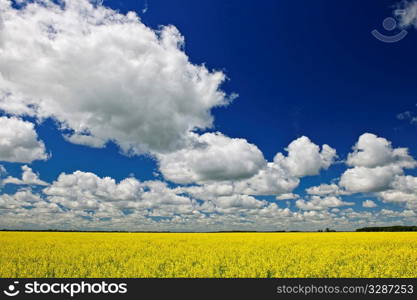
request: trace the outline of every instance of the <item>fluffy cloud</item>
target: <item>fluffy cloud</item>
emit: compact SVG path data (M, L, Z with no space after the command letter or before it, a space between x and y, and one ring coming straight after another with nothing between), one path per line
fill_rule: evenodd
M34 124L14 117L4 117L0 117L0 161L29 163L35 160L44 160L48 158L48 156L45 152L45 146L43 142L38 140L37 134L34 128Z
M100 148L109 140L116 142L125 153L134 154L148 151L162 153L182 148L191 131L211 127L213 120L211 108L229 103L231 99L219 88L226 76L220 71L210 71L203 66L193 65L183 51L184 39L175 27L167 26L154 30L144 25L133 11L125 15L100 5L93 5L86 0L69 0L60 5L48 0L23 2L22 9L14 9L10 1L4 0L0 2L1 25L0 30L0 108L11 114L35 116L41 120L50 116L58 121L68 141ZM23 161L38 159L40 154L28 157L24 156ZM10 155L5 159L23 160Z
M347 165L354 167L347 170L342 174L339 185L351 193L370 192L379 192L388 189L397 176L402 175L405 168L415 168L417 163L408 153L408 148L392 148L391 142L385 139L369 133L365 133L359 137L359 140L353 148L353 152L348 155Z
M293 173L294 164L286 163L294 160L294 151L298 151L299 147L288 147L288 156L278 153L273 162L267 163L258 148L242 139L231 139L219 133L207 133L202 135L192 134L195 142L184 149L168 154L160 154L161 170L166 178L173 178L164 169L177 171L178 176L188 176L189 182L197 182L199 185L170 187L166 182L156 181L141 182L134 178L127 178L118 182L110 177L101 177L89 172L77 171L71 174L62 173L55 181L42 190L34 201L17 201L16 195L7 195L3 201L8 210L0 213L3 221L13 224L25 216L43 224L57 224L51 221L58 218L62 221L58 228L74 228L75 222L84 228L98 224L104 224L108 230L111 226L139 226L143 230L147 228L171 228L176 224L190 228L204 230L218 226L239 229L242 224L257 224L266 228L278 226L288 226L286 222L290 219L306 222L311 219L322 220L326 216L319 214L302 214L279 208L276 204L255 198L259 195L274 195L282 199L295 199L299 196L290 192L300 183L299 172ZM23 166L22 179L7 177L3 183L47 185L28 166ZM309 142L316 153L325 162L328 156L317 146ZM341 205L340 203L329 203L324 200L323 208L313 207L314 210ZM322 168L328 167L328 163L314 163L317 173ZM313 168L309 165L307 173L311 173ZM180 165L175 170L175 163ZM152 218L159 218L158 223Z
M417 166L416 162L408 153L408 148L392 148L391 142L385 139L369 133L365 133L359 137L358 141L353 148L354 151L348 155L347 165L357 167L364 167L371 168L392 165L404 168L413 168Z
M245 195L234 195L230 196L225 196L219 197L212 201L207 203L214 204L216 211L223 212L232 209L258 209L266 206L267 202L259 200L251 196Z
M0 195L0 209L17 209L21 208L25 206L29 206L31 207L35 205L39 202L42 201L39 195L34 194L29 190L21 190L14 193L16 194L10 195L6 194Z
M296 201L296 206L301 209L304 210L324 210L329 208L333 208L337 207L355 205L353 204L355 203L342 201L340 198L334 196L322 197L316 196L312 196L310 200L306 201L301 199Z
M306 189L306 192L311 195L317 195L321 196L330 195L339 195L344 193L337 184L322 184L318 186L314 186Z
M334 161L337 156L336 154L336 150L325 144L321 148L317 145L311 142L308 137L303 136L290 143L286 149L289 152L287 157L280 153L274 158L274 162L278 163L290 173L293 177L302 177L310 175L318 175L321 169L327 169Z
M369 192L376 192L381 191L387 189L394 180L397 175L402 174L402 169L398 167L392 166L385 166L383 167L370 168L362 167L356 167L348 170L343 173L340 180L339 185L343 187L347 190L352 193Z
M341 176L338 185L334 184L323 184L306 189L306 192L311 195L326 196L334 196L347 195L355 193L374 193L373 195L379 198L384 202L389 202L401 204L410 209L417 209L417 177L404 175L405 169L415 168L417 164L413 157L410 156L407 148L393 148L391 142L384 138L378 137L374 134L366 133L360 136L352 151L348 156L346 164L352 167L346 170ZM362 203L363 207L371 208L378 206L372 200L367 200ZM299 202L302 207L307 207L304 202Z
M35 116L41 120L50 116L58 121L63 132L65 139L73 143L99 148L104 147L107 141L115 141L127 154L136 154L148 151L157 157L161 171L166 178L176 183L250 180L240 185L240 190L251 190L256 194L274 194L288 192L298 185L300 177L318 174L321 169L327 169L336 157L335 150L324 144L321 149L306 137L300 137L287 147L288 157L278 153L273 163L267 164L258 148L243 139L231 139L219 133L207 133L200 136L191 132L196 129L205 129L211 126L213 119L210 112L213 107L227 104L231 100L219 89L226 76L221 72L211 72L204 67L191 64L182 48L184 40L176 28L170 26L155 30L146 27L133 12L124 15L99 5L94 6L85 0L73 0L59 6L50 1L25 3L22 9L14 9L8 1L1 2L2 23L1 30L2 38L0 64L0 108L11 114Z
M377 207L377 205L374 201L370 200L366 200L362 202L362 206L366 208L373 208Z
M408 175L409 176L397 176L395 180L392 183L390 189L378 193L378 195L382 200L384 202L396 203L401 204L405 204L407 208L413 209L417 209L417 177L412 176Z
M29 190L21 190L13 195L4 195L0 197L0 216L0 224L16 224L28 226L44 228L48 226L55 228L92 228L148 230L174 230L178 228L198 230L214 230L248 228L257 229L286 228L291 224L312 224L319 226L338 216L324 211L328 208L351 205L336 198L313 198L301 208L310 212L294 212L287 208L281 209L276 204L247 195L232 192L228 186L215 183L192 187L169 187L166 183L159 181L149 181L141 182L133 178L127 178L118 182L109 177L100 177L93 173L77 171L71 174L62 174L49 186L43 189L43 194L34 194ZM297 206L302 207L302 202L297 202ZM212 194L210 200L205 197Z
M410 207L414 207L417 208L417 194L414 192L409 192L393 189L389 189L378 194L381 199L385 202L400 203L405 203L409 205Z
M115 217L124 215L123 210L132 210L137 212L141 212L142 216L163 217L172 216L176 214L193 214L196 203L191 199L185 196L180 195L177 191L168 187L166 183L158 181L151 181L141 182L134 178L127 178L117 183L113 178L107 177L102 178L93 173L87 172L77 171L71 174L61 174L55 182L43 190L47 200L78 213L89 211L93 212L94 217Z
M291 142L286 149L288 153L287 157L283 153L278 153L274 158L273 162L270 162L254 176L247 180L236 182L235 186L237 191L244 194L253 195L278 195L292 192L298 186L300 181L300 177L319 174L320 170L328 168L333 162L336 157L336 151L328 145L323 145L321 148L317 145L311 142L309 138L303 136Z
M190 195L194 198L200 199L205 201L212 200L216 199L217 197L226 196L231 196L235 194L235 190L234 186L232 182L225 182L227 183L219 182L213 183L207 183L202 185L186 186L182 186L175 189L177 193L182 194L186 194Z
M276 196L276 200L292 200L300 198L301 197L297 194L291 193L287 193L285 194L281 194L283 195Z
M133 178L127 178L118 183L112 178L108 177L100 178L96 174L88 172L77 171L72 174L62 174L48 187L43 190L44 193L49 196L51 201L58 203L65 203L69 205L73 203L77 205L81 203L87 207L97 205L99 200L108 201L133 201L138 199L143 192L143 188L140 182Z
M100 177L92 173L78 171L71 174L61 174L58 179L40 193L36 194L29 189L23 189L11 195L0 195L0 228L41 229L53 228L57 229L108 230L168 230L172 231L185 230L205 231L218 230L303 230L307 228L314 230L330 227L342 230L347 230L365 226L378 226L400 221L411 222L416 214L412 209L402 210L384 210L371 212L355 211L351 208L342 208L352 204L335 197L325 197L311 196L308 201L298 200L295 205L302 210L294 211L288 208L281 208L276 204L247 195L232 194L229 188L217 184L206 184L203 189L219 195L208 201L197 197L197 190L204 186L196 186L195 195L191 196L181 187L171 188L165 182L151 181L140 182L133 178L127 178L119 182L109 177Z
M399 217L414 218L417 214L413 211L409 210L399 211L395 211L388 209L382 209L380 213L382 215L390 217Z
M289 174L287 170L283 169L279 164L273 163L268 163L266 167L260 170L258 174L249 179L237 182L234 183L235 191L242 194L255 195L278 195L292 192L299 184L301 180L297 177L294 177Z
M25 165L21 167L23 172L22 175L22 179L15 178L10 176L3 180L2 183L4 185L8 184L25 185L35 185L46 186L49 184L48 183L39 179L39 175L33 172L33 170L29 167Z
M218 133L216 134L208 134L198 137L201 142L204 137L204 143L199 144L188 150L182 150L173 154L159 155L160 162L160 168L165 178L178 183L188 183L197 182L201 185L181 188L182 191L203 199L214 199L219 196L246 195L256 196L265 195L279 196L285 193L288 200L289 194L300 184L300 177L319 173L321 169L327 169L336 156L336 151L325 144L321 149L304 136L294 141L287 147L288 155L278 153L272 162L266 163L260 151L254 146L241 139L230 139ZM309 154L310 158L304 159L300 153Z
M287 195L299 185L300 179L291 176L284 170L280 166L273 163L268 163L265 167L260 170L256 175L248 179L237 181L225 181L204 183L200 185L196 186L183 187L177 188L178 192L187 193L197 198L207 200L213 200L219 197L238 195L250 195L254 196L267 195L280 195L285 194Z
M244 222L244 216L254 218L259 214L262 218L281 217L293 217L290 211L285 212L281 209L267 202L248 195L235 194L216 184L202 186L169 188L166 183L159 181L150 181L140 182L133 178L127 178L118 183L110 177L100 177L92 173L77 171L72 174L61 174L56 181L42 191L46 198L38 200L49 205L56 204L61 210L60 214L73 214L74 218L81 217L89 217L98 222L103 218L110 218L114 220L127 220L134 216L140 219L145 223L153 223L152 218L157 217L169 218L169 224L180 222L194 222L201 219L212 218L219 215L227 216L230 220L222 220L230 225L231 220L239 218L239 222ZM161 223L168 223L162 219Z
M227 137L220 133L206 133L200 136L196 134L192 134L192 142L189 147L183 149L169 154L161 154L157 155L159 162L160 170L166 179L178 183L188 183L209 181L238 180L251 177L267 164L262 153L255 145L249 143L243 139L231 138Z
M74 144L82 145L91 147L96 148L102 148L105 146L106 142L105 140L98 138L94 136L83 134L74 134L68 135L70 134L64 134L63 136L65 140Z

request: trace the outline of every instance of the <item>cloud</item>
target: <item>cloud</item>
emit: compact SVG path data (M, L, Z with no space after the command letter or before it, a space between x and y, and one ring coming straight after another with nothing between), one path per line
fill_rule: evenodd
M355 203L342 201L340 198L333 196L322 197L316 196L311 196L310 200L306 201L301 199L296 201L296 206L301 209L304 210L325 210L329 208L333 208L338 207L354 205L354 204Z
M145 1L144 6L142 10L141 10L143 14L147 13L148 9L149 9L148 5L148 1L146 0Z
M252 196L233 193L225 186L213 183L195 187L195 194L187 193L188 187L169 187L166 183L159 181L149 181L141 182L134 178L127 178L118 182L109 177L101 177L89 172L77 171L71 174L62 174L49 186L43 189L43 192L34 193L29 189L22 189L11 195L6 194L0 195L0 228L19 229L40 229L125 230L202 231L225 230L303 230L307 228L314 230L330 227L341 230L348 230L365 226L379 226L396 222L410 222L416 215L413 209L398 210L358 211L343 207L353 205L334 196L328 197L313 196L305 200L297 200L296 205L300 210L295 212L288 208L281 208L276 204ZM206 190L218 195L212 199L203 199L196 195L202 187Z
M416 124L417 122L417 118L413 112L409 111L407 111L397 114L397 119L401 120L405 120L409 121L410 124Z
M297 194L291 193L287 193L285 194L281 194L283 195L276 196L276 200L291 200L298 199L301 197Z
M258 174L246 180L239 181L234 183L235 191L242 194L253 195L278 195L292 192L299 184L301 180L297 177L294 177L289 174L287 170L283 169L279 164L273 162L269 162L266 167L260 170Z
M368 168L364 167L357 167L350 169L346 170L341 177L339 185L344 188L348 191L352 193L371 192L376 192L388 189L390 185L394 180L396 176L402 174L402 169L398 167L394 166L385 166L383 167Z
M384 203L390 203L405 204L407 208L413 209L417 209L417 177L408 175L406 176L397 176L390 186L390 189L378 193L379 199L380 197Z
M0 161L29 163L35 160L44 160L48 159L48 155L45 152L45 146L43 142L38 140L37 134L34 128L34 124L14 117L4 117L0 117Z
M155 30L145 26L134 12L122 14L101 5L93 5L86 0L63 1L61 6L54 1L25 1L20 9L14 9L9 1L1 1L0 8L2 19L0 34L0 108L10 114L35 116L40 120L51 117L57 120L67 140L74 143L101 148L108 141L115 141L126 154L138 154L146 152L164 153L183 148L192 130L211 128L213 121L210 109L228 104L234 96L227 96L219 87L227 79L221 71L209 71L204 65L193 65L183 50L184 38L174 26L165 26Z
M105 146L106 142L105 140L98 138L94 136L82 134L71 134L73 135L64 134L63 136L65 140L74 144L82 145L91 147L96 148L102 148Z
M334 161L337 152L328 145L323 145L321 149L306 137L302 137L293 141L286 149L288 153L287 157L281 153L276 154L273 162L266 162L260 150L255 146L242 139L234 139L227 137L220 133L207 133L202 135L192 134L194 141L189 147L172 153L157 155L160 170L165 179L179 184L217 182L221 185L228 185L236 194L255 195L276 195L289 193L298 186L300 177L317 174L323 169L327 169Z
M283 194L289 194L300 184L300 177L318 173L322 169L328 168L336 156L336 151L325 144L320 151L320 147L311 142L308 138L303 137L292 142L287 148L288 156L278 153L272 162L266 163L261 152L254 146L241 139L231 139L220 134L216 133L196 137L201 143L173 154L159 155L161 171L166 179L179 183L189 183L198 182L199 186L184 187L180 188L183 192L189 193L194 196L212 200L219 196L246 195L256 196L267 195L279 196ZM310 158L297 161L303 151L305 155L310 155Z
M83 217L86 213L93 218L110 218L115 219L124 218L128 219L132 215L150 218L149 222L155 217L172 218L172 222L177 222L179 218L190 218L194 220L201 218L214 217L219 214L234 218L238 217L244 219L244 216L255 216L259 214L266 215L265 208L272 214L278 214L282 210L277 207L268 209L271 204L266 201L247 195L229 193L220 189L215 190L213 186L205 188L213 193L217 193L217 197L206 199L207 194L202 191L200 187L191 188L187 187L170 188L166 183L159 181L149 181L141 182L133 178L124 179L118 183L110 177L100 177L93 173L77 171L71 174L62 174L48 187L43 190L46 197L44 201L58 205L65 211ZM291 216L291 212L286 214Z
M178 194L174 189L170 189L166 183L158 181L151 181L141 182L134 178L128 178L121 180L118 184L112 177L100 177L93 173L87 172L77 171L71 174L62 174L48 187L43 190L47 200L78 213L89 211L94 212L94 217L112 217L123 215L123 209L136 211L148 216L172 216L175 214L187 214L193 212L195 204L192 199Z
M0 176L8 174L7 173L7 172L6 168L2 165L0 165Z
M405 210L400 212L399 211L395 211L388 209L382 209L380 213L382 215L390 217L397 217L414 218L417 214L413 211L409 210Z
M303 137L292 142L288 148L288 156L278 152L273 162L265 162L262 153L254 146L241 139L231 139L219 133L195 136L201 142L188 149L184 149L176 153L157 156L160 160L160 170L166 179L179 183L195 183L199 185L177 187L177 192L187 194L195 198L213 202L220 197L251 196L276 196L277 200L297 199L299 196L291 192L299 185L301 175L317 173L322 169L328 167L336 155L335 151L328 146L323 146L320 152L320 147L311 142L308 138ZM296 166L296 158L302 150L300 146L305 146L313 159L298 162L304 164L305 170L300 166ZM297 169L296 173L290 170Z
M303 136L290 143L286 149L288 153L287 157L280 153L274 158L274 162L279 164L286 169L295 177L301 177L320 174L319 173L321 169L328 169L329 167L334 161L337 156L336 154L336 150L325 144L321 148L317 145L311 142L311 140L307 137Z
M397 119L402 120L404 120L411 119L413 114L412 113L411 111L404 111L404 112L397 114Z
M417 29L417 1L402 1L397 5L397 9L394 11L394 15L396 15L400 20L400 26L404 28L408 27L413 26Z
M0 195L0 209L17 209L22 208L25 206L30 206L32 207L33 205L41 200L40 196L32 193L30 190L19 190L21 191L17 191L14 195L4 194Z
M127 178L118 183L113 178L107 177L100 178L96 174L89 172L76 171L75 173L69 174L62 173L51 185L43 190L46 195L50 197L51 201L56 202L60 202L61 200L68 204L72 203L82 203L88 206L95 206L99 200L104 201L133 201L138 199L143 192L143 188L140 182L133 178Z
M366 200L362 202L362 206L366 208L373 208L377 207L377 205L374 201L370 200Z
M190 146L181 150L167 154L161 154L157 155L160 171L167 180L178 183L189 183L209 181L238 180L252 177L259 172L259 170L265 166L266 162L261 151L255 145L248 143L245 139L230 138L218 132L216 133L206 133L200 136L196 134L192 134L192 142Z
M178 228L202 231L228 229L238 229L249 224L249 228L282 228L290 224L305 224L311 222L318 224L329 221L330 215L325 212L326 208L340 206L349 204L336 199L326 198L320 199L319 204L315 198L306 204L306 210L321 210L321 213L299 212L294 212L287 208L281 209L276 204L247 195L234 193L225 186L211 183L203 186L170 188L166 183L159 181L147 181L141 182L134 178L127 178L117 183L112 177L100 177L93 173L77 171L71 174L62 174L50 185L43 189L43 194L34 194L29 190L22 190L13 195L4 195L0 197L1 215L0 224L15 224L45 228L91 228L149 230L174 230ZM213 197L209 199L205 197L211 193ZM157 222L154 218L159 218Z
M224 196L216 198L213 202L220 212L224 212L224 210L233 208L252 209L258 209L263 207L266 206L267 202L259 200L251 196L245 195L234 195L230 196Z
M338 185L334 184L321 184L318 186L314 186L306 189L306 192L311 195L317 195L321 196L330 195L337 195L344 194L344 192Z
M208 183L200 185L186 186L181 186L176 188L176 191L180 194L186 194L190 195L194 198L200 199L205 201L209 200L213 200L221 196L231 196L235 194L235 190L233 182L216 182L212 183Z
M356 167L365 167L369 168L385 166L392 164L404 168L413 168L417 166L416 162L408 153L408 148L397 148L393 149L391 143L387 140L370 133L365 133L360 136L357 143L353 148L354 151L348 155L347 165Z
M23 172L22 175L22 179L15 178L10 176L5 179L1 182L3 186L4 185L8 184L23 185L36 185L45 186L49 185L48 183L39 179L39 175L33 172L31 168L25 165L21 167Z
M175 170L179 176L188 176L190 182L198 184L170 187L168 183L156 180L142 182L132 177L117 181L110 177L102 177L90 172L76 171L71 174L62 173L50 184L40 180L38 175L27 166L23 166L22 180L9 176L3 183L35 185L48 185L30 201L18 201L17 195L7 195L3 201L8 208L0 212L1 217L0 225L9 224L24 224L30 228L36 228L40 224L49 228L91 228L95 226L104 226L107 230L111 228L131 228L142 230L185 228L189 230L241 229L242 225L253 224L248 228L273 228L287 226L289 221L306 222L324 220L325 214L306 214L279 208L276 204L255 197L261 195L272 195L287 199L297 199L298 196L290 192L299 185L300 178L292 174L285 162L294 158L294 151L298 151L297 147L288 147L288 156L278 153L273 162L267 163L258 148L242 139L232 139L220 133L208 133L200 135L192 133L194 142L183 150L158 156L161 160L171 158L165 162L168 169ZM342 205L338 203L331 204L326 200L320 206L311 209L325 210L324 205ZM318 163L316 168L326 168L328 163ZM179 169L168 165L176 162L180 165ZM312 147L321 155L320 146ZM170 178L161 166L162 174Z
M40 120L51 117L58 121L66 141L98 148L104 147L107 141L115 141L126 154L137 154L149 151L158 159L160 170L166 179L178 183L189 183L213 181L239 181L236 189L250 191L255 194L276 194L289 192L298 185L300 177L317 174L331 165L336 157L336 151L327 145L317 146L306 137L302 137L292 142L287 148L288 156L279 153L273 162L268 165L257 147L242 139L229 138L219 133L195 134L192 130L209 128L212 124L211 108L230 103L230 98L219 88L226 78L222 72L210 71L203 66L192 65L183 50L184 39L174 26L169 26L156 30L146 27L133 12L124 15L99 5L94 6L84 0L74 0L60 6L48 1L27 3L19 10L14 9L9 2L2 2L2 56L0 60L1 77L0 108L11 114L36 116ZM37 61L42 61L42 68L38 67Z
M309 175L317 175L323 169L327 169L334 161L337 155L334 149L327 145L323 145L321 148L317 145L311 142L309 138L303 136L291 142L286 149L288 153L287 157L283 153L278 153L274 158L273 162L270 162L254 176L252 178L235 183L236 190L243 194L254 195L278 195L292 192L300 184L300 178Z
M359 137L358 141L353 148L353 152L349 154L346 164L354 167L345 171L340 178L339 185L344 188L349 192L353 193L368 192L379 192L390 188L391 183L399 176L403 174L405 168L416 168L417 162L408 153L408 148L392 148L391 142L385 139L369 133L365 133Z

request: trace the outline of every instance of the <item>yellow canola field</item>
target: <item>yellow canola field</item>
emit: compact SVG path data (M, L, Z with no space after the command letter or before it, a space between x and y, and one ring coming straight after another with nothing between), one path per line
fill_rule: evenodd
M217 278L256 277L417 277L417 233L64 233L0 232L0 277L68 277L72 278L85 277L213 277Z

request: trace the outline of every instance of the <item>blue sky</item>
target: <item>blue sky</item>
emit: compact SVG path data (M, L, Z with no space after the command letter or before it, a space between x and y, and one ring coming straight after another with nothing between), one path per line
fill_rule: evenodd
M254 229L319 229L329 226L347 230L368 225L414 224L417 216L417 181L413 157L417 157L417 128L412 116L417 115L415 69L417 65L414 2L402 3L406 16L395 16L399 26L390 33L381 24L401 3L397 1L296 1L111 1L92 6L83 0L69 1L61 6L62 12L50 1L43 4L12 3L2 0L3 31L0 58L0 108L4 119L3 140L42 152L35 157L11 153L15 148L0 149L0 160L5 169L3 173L2 227L33 228L127 229L210 230L243 228ZM127 178L134 181L135 190L124 199L113 196L125 186L104 188L109 195L97 190L97 186L111 184L102 180L109 176L117 185ZM126 27L115 29L113 21L96 13L103 7L120 16L135 10L140 19L119 21ZM383 43L370 34L374 28L388 36L407 29L408 35L398 43ZM178 47L143 38L151 31L156 37L166 24L176 31L166 30L167 40L177 39ZM36 133L27 141L17 140L18 133L12 120L34 124L33 130L20 124L22 131ZM337 188L333 192L312 194L305 189L331 183ZM24 164L30 167L43 183L21 179ZM233 193L207 192L209 188L217 190L221 187L233 187ZM30 33L23 21L33 22L40 28ZM322 152L325 143L337 152L337 156ZM61 21L53 18L66 11L75 12L75 18L67 14ZM89 34L73 24L82 19ZM293 141L299 141L291 154L285 149ZM81 186L83 180L96 182L91 186ZM207 144L208 150L199 150L198 144ZM356 150L352 150L361 135L363 138ZM34 7L35 14L27 13L27 7ZM273 160L277 153L282 153L283 159ZM271 182L268 191L259 187ZM88 135L88 142L76 142ZM283 188L284 182L291 182L291 187ZM83 51L73 46L77 41ZM24 42L28 34L35 37ZM110 22L104 26L97 20ZM197 187L204 191L189 190Z

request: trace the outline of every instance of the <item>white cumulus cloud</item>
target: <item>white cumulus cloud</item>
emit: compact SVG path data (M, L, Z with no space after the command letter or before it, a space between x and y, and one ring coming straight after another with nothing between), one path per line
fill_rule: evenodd
M339 185L344 188L349 192L353 193L368 192L378 192L389 189L397 176L403 175L405 168L416 168L417 162L409 154L407 148L393 148L390 141L384 138L369 133L365 133L359 137L358 141L349 155L346 164L353 167L345 171L340 178Z
M290 172L290 174L296 177L302 177L310 175L318 175L321 169L328 169L337 157L336 150L325 144L321 148L312 142L308 137L303 136L291 142L286 149L288 153L286 157L280 153L274 158L274 162L279 164Z
M311 196L310 200L306 201L302 199L296 201L296 206L301 209L304 210L325 210L329 208L333 208L345 206L350 206L355 204L351 202L346 202L337 197L333 196L320 197L318 196Z
M390 188L377 194L382 200L382 201L387 203L391 202L392 203L405 204L408 208L417 209L417 177L409 175L405 176L397 176L390 186Z
M298 199L301 197L297 194L291 193L287 193L285 194L284 194L276 196L276 200L291 200Z
M3 180L2 183L4 185L8 184L25 185L36 185L45 186L49 185L48 183L40 179L39 180L39 176L36 172L35 174L32 169L26 165L22 166L22 168L23 173L22 174L22 179L15 178L10 176Z
M125 153L136 154L149 151L160 153L168 152L182 147L190 131L212 127L211 108L228 104L231 99L219 88L226 78L221 71L210 71L203 65L193 65L183 50L184 38L174 26L166 26L155 30L145 26L134 12L123 14L101 5L94 5L86 0L65 0L61 6L50 0L24 1L21 9L13 8L10 1L4 0L0 2L1 25L0 30L0 108L11 114L36 116L40 120L51 117L58 121L68 141L100 148L108 141L115 141Z
M159 162L160 171L166 179L178 183L188 183L209 181L236 180L248 178L256 174L262 168L267 164L261 151L254 145L249 143L244 139L230 138L220 133L206 133L200 136L196 134L192 134L192 142L189 147L170 153L157 155Z
M306 192L311 195L317 195L321 196L330 195L339 195L344 193L344 191L336 184L321 184L318 186L314 186L306 189Z
M35 160L46 160L48 156L45 151L45 146L43 142L39 140L33 123L13 117L4 117L0 117L0 161L29 163Z
M323 169L328 169L337 157L336 150L327 145L323 145L321 149L308 138L304 136L291 142L286 149L289 154L278 153L274 158L273 162L270 162L253 177L236 183L236 189L241 193L251 195L278 195L292 192L299 184L301 177L312 175L317 175Z
M353 148L354 151L348 155L347 164L351 166L365 167L369 168L378 167L389 165L394 165L405 168L413 168L417 166L416 162L408 153L408 148L392 148L391 142L386 139L370 133L365 133L360 136L357 143Z
M396 176L401 174L404 172L401 168L394 166L384 166L382 167L369 168L363 167L357 167L346 170L341 177L339 184L341 186L351 193L370 192L376 192L381 191L387 189L394 180Z

